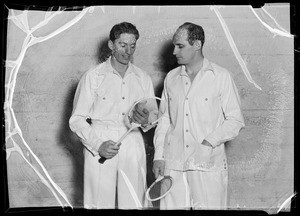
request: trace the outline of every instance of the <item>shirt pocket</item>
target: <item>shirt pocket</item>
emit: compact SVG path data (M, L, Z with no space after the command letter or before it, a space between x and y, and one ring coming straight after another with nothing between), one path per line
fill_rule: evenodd
M217 93L209 91L204 94L199 96L195 101L191 101L193 102L191 103L196 105L192 107L196 108L195 109L191 108L193 113L198 113L196 116L198 122L202 124L203 125L203 129L205 132L206 136L208 132L209 134L213 128L216 124L216 118L217 120L221 114L222 116L222 110L220 97Z
M220 107L221 103L220 102L220 98L219 94L215 91L211 90L206 90L205 93L200 96L199 96L197 101L194 102L198 103L201 107L201 108L205 109L206 112L208 112L213 109L217 107Z
M94 114L100 118L103 117L111 116L113 114L117 114L117 110L118 106L116 106L115 99L116 98L113 93L109 93L108 89L100 88L95 92L96 94L94 105L94 109L93 110Z

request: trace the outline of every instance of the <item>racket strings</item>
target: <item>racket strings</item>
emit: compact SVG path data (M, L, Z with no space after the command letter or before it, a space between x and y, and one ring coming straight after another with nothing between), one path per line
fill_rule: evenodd
M172 182L171 178L167 178L167 177L161 180L154 183L149 189L149 197L151 201L159 200L160 199L166 195L170 190L172 186Z

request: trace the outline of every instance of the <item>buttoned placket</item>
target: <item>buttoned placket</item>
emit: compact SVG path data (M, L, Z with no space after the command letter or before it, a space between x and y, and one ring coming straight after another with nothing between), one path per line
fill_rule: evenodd
M185 93L183 115L184 113L183 120L183 126L184 134L183 138L184 140L184 148L185 154L186 156L190 155L190 151L193 149L191 145L192 145L191 138L192 137L190 127L190 117L189 98L189 94L191 86L192 85L190 79L187 75L183 75L185 76L182 76L182 80L184 87L183 85L184 91Z
M192 146L195 145L195 140L194 140L191 128L191 122L190 118L192 117L190 111L190 102L191 102L190 98L192 93L192 89L198 84L199 80L201 80L202 76L202 71L201 69L195 77L193 82L192 83L189 77L186 73L182 76L182 79L184 87L185 94L184 105L184 111L183 109L184 115L183 127L184 131L184 143L185 157L189 157L192 153L196 146Z
M118 72L114 71L114 72L120 79L120 93L121 91L120 98L120 109L119 118L120 122L123 122L125 116L127 111L126 109L128 106L128 101L127 94L128 96L128 91L126 83L126 80L128 80L128 76L131 76L128 74L124 74L126 75L122 78Z
M126 113L126 111L122 109L124 109L126 107L125 104L127 100L126 99L125 93L127 92L126 83L124 79L123 78L121 85L121 90L122 94L121 98L122 96L121 105L121 118L125 118L124 117Z

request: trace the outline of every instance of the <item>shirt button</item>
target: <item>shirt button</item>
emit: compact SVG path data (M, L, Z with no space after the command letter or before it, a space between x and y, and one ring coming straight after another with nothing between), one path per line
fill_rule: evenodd
M125 84L125 82L122 82L122 84Z
M104 100L107 98L103 97L103 101Z
M209 100L207 99L209 98L205 98L205 101Z
M186 116L189 116L188 112L187 114L186 112Z
M187 149L189 146L190 145L186 145Z
M186 132L189 132L188 128L187 130L186 128Z
M125 114L123 111L122 115L124 116Z
M125 98L126 97L122 97L123 101Z
M188 85L188 82L184 83L187 85Z

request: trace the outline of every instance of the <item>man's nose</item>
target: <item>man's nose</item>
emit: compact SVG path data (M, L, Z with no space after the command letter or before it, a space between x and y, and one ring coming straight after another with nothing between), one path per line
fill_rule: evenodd
M175 47L174 46L173 55L176 55L177 53L177 48Z
M134 51L134 49L129 46L125 48L125 50L126 54L127 54L131 55Z

